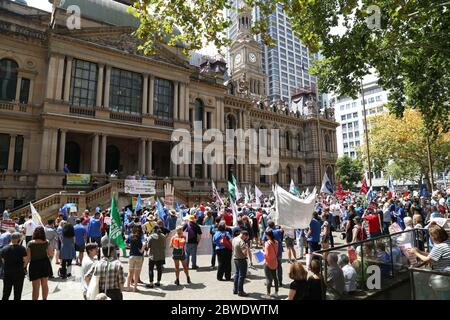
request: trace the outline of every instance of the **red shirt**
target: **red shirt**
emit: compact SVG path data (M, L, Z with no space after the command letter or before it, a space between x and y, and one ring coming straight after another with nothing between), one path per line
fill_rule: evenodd
M233 215L229 213L225 213L224 215L224 219L226 223L226 225L231 226L233 225Z
M82 225L87 225L89 223L90 217L89 215L85 215L83 218L82 223Z
M364 217L364 220L368 221L369 225L368 224L369 233L377 233L381 232L380 226L379 217L378 215L371 214L369 215Z

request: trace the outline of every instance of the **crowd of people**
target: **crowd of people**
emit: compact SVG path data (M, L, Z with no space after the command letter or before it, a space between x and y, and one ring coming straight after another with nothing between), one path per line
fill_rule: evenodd
M335 195L319 195L308 227L302 229L277 226L274 197L267 197L260 206L238 200L234 214L232 206L215 201L198 203L190 207L182 205L176 210L165 208L163 216L155 203L135 212L125 207L120 212L123 238L128 248L122 250L109 236L111 216L109 209L103 210L98 206L92 214L88 209L78 216L76 212L60 212L55 219L48 220L45 226L37 225L31 214L26 221L17 221L16 228L1 231L0 245L3 275L3 299L8 300L14 288L14 299L21 299L24 280L26 275L32 283L32 300L48 298L48 279L56 276L65 279L72 278L72 263L81 267L83 298L88 299L99 298L117 300L123 299L122 291L139 292L138 284L142 284L141 275L145 256L148 256L149 283L145 284L147 288L160 287L167 258L171 258L175 271L175 285L180 286L180 264L187 284L191 284L190 271L198 269L197 253L200 240L206 226L211 236L211 272L215 271L217 281L233 281L232 293L245 298L250 294L243 289L249 268L255 268L254 261L263 263L266 293L263 298L277 298L283 284L283 266L289 265L290 286L287 299L302 300L339 299L358 290L366 289L364 281L369 264L379 264L383 278L392 277L396 268L411 256L431 265L437 271L450 272L450 240L438 218L447 218L450 210L450 192L435 192L430 198L418 197L412 193L388 195L381 192L369 201L363 195L354 193L343 197ZM346 251L332 251L339 238L349 245ZM387 248L382 235L398 234L392 238L393 248ZM126 279L120 256L128 258L128 274ZM449 298L450 287L439 292L438 298ZM50 262L54 259L59 267L55 276ZM166 254L166 243L170 246L171 257ZM400 250L399 245L410 244L405 251ZM5 211L2 218L9 221L9 212ZM367 239L375 239L361 244L354 244ZM282 260L286 249L287 259Z

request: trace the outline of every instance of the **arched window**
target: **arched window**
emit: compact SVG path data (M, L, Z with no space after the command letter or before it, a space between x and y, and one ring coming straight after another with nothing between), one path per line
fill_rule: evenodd
M303 170L301 166L299 167L298 168L297 172L298 178L297 176L298 180L298 184L303 184Z
M202 122L203 121L204 105L202 101L203 100L197 99L195 101L194 117L194 121L198 121Z
M2 59L0 62L0 100L7 101L14 101L16 96L16 92L18 73L18 64L14 60L8 59Z
M291 177L291 170L290 166L287 166L286 169L286 184L290 184L292 178Z
M229 114L227 115L226 128L229 129L236 129L237 126L235 117L231 114Z
M71 141L68 141L65 147L65 158L64 163L67 164L69 170L73 173L80 173L80 154L81 156L80 149L81 151L79 144L75 142Z
M298 139L297 144L298 150L299 152L303 151L303 136L300 132L298 135Z
M331 139L329 135L327 133L324 137L325 143L325 150L326 152L330 152L332 151L331 148Z
M285 138L285 140L286 150L290 150L290 135L289 131L286 131Z

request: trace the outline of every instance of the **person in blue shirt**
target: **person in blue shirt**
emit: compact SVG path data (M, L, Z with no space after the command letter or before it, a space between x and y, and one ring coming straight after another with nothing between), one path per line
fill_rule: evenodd
M213 241L215 245L216 253L218 258L217 281L223 281L223 276L225 276L225 281L231 281L231 269L232 251L231 242L232 238L230 233L227 230L225 221L221 221L218 226L216 231L213 237ZM225 240L230 247L227 248L225 244Z
M306 235L307 239L308 247L308 253L311 254L316 251L320 250L320 239L321 225L319 221L319 216L317 212L314 212L310 223L309 225L309 229Z
M274 221L270 220L268 222L268 228L265 230L269 229L272 230L274 235L274 239L278 242L278 260L277 275L278 281L280 286L282 286L283 273L282 272L282 256L283 248L282 243L284 236L284 232L282 228L276 228L275 225ZM262 241L264 242L267 240L265 231L262 237Z
M98 244L99 248L101 248L101 241L102 235L100 229L101 228L100 213L96 212L93 218L90 219L89 222L87 230L87 235L89 238L89 242L94 242ZM100 255L101 250L98 250L98 258L100 261Z
M79 253L77 258L76 259L76 265L77 265L81 266L83 258L87 237L87 233L86 229L81 223L81 219L77 218L76 223L74 227L75 237L75 250Z
M169 213L170 213L167 219L168 230L169 229L171 231L176 229L176 225L177 219L178 219L177 214L175 210L170 210Z

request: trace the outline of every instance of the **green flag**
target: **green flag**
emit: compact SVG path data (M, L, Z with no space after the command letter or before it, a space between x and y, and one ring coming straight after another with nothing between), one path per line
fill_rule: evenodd
M232 176L232 184L235 186L237 186L237 181L235 177L234 176L233 174Z
M110 210L111 218L110 232L109 235L110 239L115 242L117 246L118 246L122 249L126 249L124 241L122 237L122 230L121 226L122 226L120 217L117 206L117 202L114 194L113 194L111 202L111 212Z
M229 193L231 198L236 199L236 187L232 182L228 181L228 193Z

